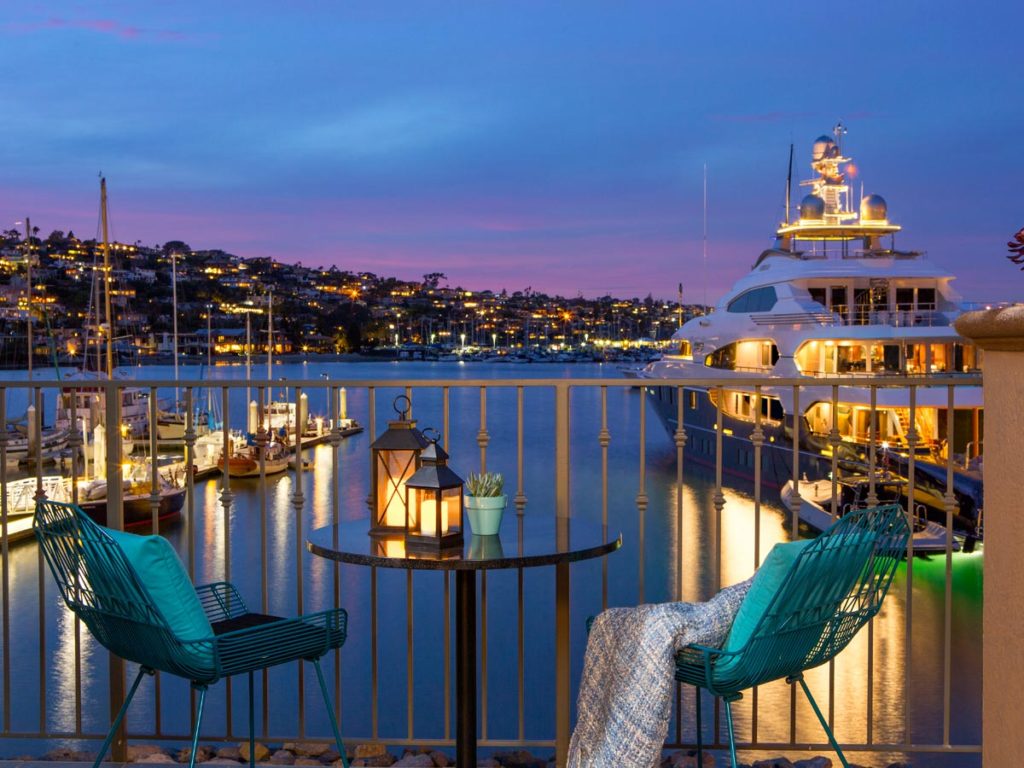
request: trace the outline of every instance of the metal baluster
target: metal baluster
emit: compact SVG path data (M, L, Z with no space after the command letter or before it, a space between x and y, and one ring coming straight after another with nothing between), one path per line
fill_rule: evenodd
M158 430L157 387L150 387L149 394L149 413L150 485L151 533L156 534L159 530L159 507L161 498L160 493L157 460L157 434Z
M451 595L450 586L451 572L445 569L443 577L444 602L443 609L443 622L444 678L443 682L444 736L445 740L451 739ZM450 388L446 385L442 389L443 432L447 445L451 447L450 426Z
M943 745L948 747L950 742L951 698L951 676L952 612L952 565L953 517L955 508L953 458L955 411L955 391L952 383L948 388L947 411L947 424L946 491L944 495L944 505L946 516L945 578L943 644L944 651L943 666ZM975 408L973 424L975 432L975 450L979 449L977 430L977 412Z
M228 460L225 458L222 476L222 490L220 497L222 507L224 536L224 580L230 582L232 570L231 565L231 507L234 496L230 486L230 475L228 469ZM224 457L230 457L230 413L229 409L230 401L229 397L230 391L228 385L223 385L221 389L222 411L223 453ZM233 690L232 677L226 679L226 730L229 737L233 734L232 719L230 714L233 710ZM208 413L208 421L212 415Z
M486 386L480 386L480 393L479 409L480 419L480 423L476 438L480 453L480 472L486 472L486 453L490 438L487 428L487 390Z
M260 520L261 612L265 614L269 613L269 584L268 561L269 546L267 493L259 493ZM269 416L266 409L268 387L272 390L272 385L269 381L265 386L257 386L257 429L255 438L261 481L265 476L265 454L269 439ZM267 669L261 671L262 703L262 731L265 736L269 730L269 673ZM225 458L225 469L227 464Z
M39 733L46 733L47 687L46 673L48 668L46 662L46 633L45 606L47 602L45 596L45 578L46 568L42 548L37 546L37 582L39 605L38 617L39 657ZM41 388L35 387L30 393L34 413L29 413L30 423L26 424L30 433L34 431L36 437L33 457L28 457L33 462L36 481L36 490L33 498L37 502L47 499L42 482L42 411ZM6 488L1 489L6 496ZM34 447L27 444L27 449Z
M188 572L194 584L196 580L196 528L195 505L195 471L196 466L195 447L197 436L195 425L193 397L193 388L189 386L184 390L185 408L184 452L186 473L186 502L187 518L186 523ZM190 732L194 731L196 708L196 690L189 686L189 704Z
M715 560L713 571L715 575L715 593L721 590L722 582L721 564L722 560L722 515L726 501L722 488L723 464L723 422L724 390L722 386L718 385L715 390L716 395L715 454L715 492L713 498L713 504L715 509L714 534L715 543L712 549ZM714 697L714 716L713 731L715 743L720 743L720 698Z
M608 453L611 437L607 421L607 386L601 386L601 426L598 437L598 442L601 449L601 483L602 505L602 540L607 540L608 518ZM602 579L601 584L602 610L606 609L608 604L608 557L602 557Z
M905 719L905 744L912 744L912 732L910 698L912 690L911 679L913 660L912 655L913 573L913 542L914 520L916 516L915 501L916 448L918 440L916 428L916 387L912 385L909 389L909 416L910 428L906 436L908 447L907 496L907 519L911 533L907 541L905 613L906 634L905 639L905 705L904 715Z
M68 444L71 455L71 470L70 497L73 504L78 505L79 455L82 451L83 439L75 421L75 411L72 407L69 413L70 429ZM75 660L75 729L77 733L82 733L82 669L81 646L81 621L77 613L73 613ZM71 403L76 402L76 390L71 389ZM6 480L0 477L0 487L6 487ZM58 405L60 402L61 390L57 390ZM0 461L5 462L5 457L0 457ZM0 429L6 430L4 426L0 424ZM0 411L4 404L0 401ZM6 551L3 556L6 562ZM4 435L0 440L5 439Z
M560 563L555 566L556 575L555 596L556 603L555 618L555 660L556 764L563 767L566 761L570 734L570 629L569 618L570 576L568 563ZM564 381L555 385L555 464L554 468L556 535L556 545L560 548L567 548L569 544L570 488L570 385Z
M230 516L230 512L234 497L231 487L229 472L225 471L222 475L222 491L220 495L223 509L226 541L225 551L226 555L226 563L225 578L229 578L230 572L229 546L230 538L228 534ZM230 401L229 396L230 392L228 386L224 385L222 389L222 415L223 455L230 456L231 444L230 420L229 411Z
M638 464L639 486L635 501L638 517L638 545L639 549L638 564L638 603L643 603L645 599L645 533L646 511L650 500L646 492L646 409L647 387L640 387L639 450Z
M799 386L793 386L792 436L793 450L792 477L793 492L790 503L791 521L791 534L793 541L799 538L799 512L801 504L800 485L800 423L801 419L800 404L800 393ZM795 698L795 688L793 692Z
M481 727L480 739L486 741L487 737L488 715L488 673L487 590L487 572L483 571L479 574L480 594L480 633L479 637L480 647L480 723ZM480 420L477 438L480 454L480 471L485 473L486 469L487 448L490 441L490 436L487 427L487 386L480 386ZM474 573L471 578L478 578Z
M673 441L676 447L676 501L677 559L676 601L683 601L683 556L684 546L683 535L684 459L687 437L684 421L684 410L685 387L680 384L677 388L677 426L673 436Z
M105 399L106 439L106 458L107 500L106 504L107 526L116 530L123 530L122 485L122 439L119 426L121 422L120 401L121 391L116 382L108 381L102 383ZM109 683L108 690L110 718L114 720L126 695L125 664L122 658L113 653L109 653L108 672ZM123 720L111 744L111 760L123 762L127 759L126 726Z
M524 569L520 567L517 571L517 674L518 696L517 708L518 720L518 740L523 741L525 737L525 605L524 580ZM517 491L515 500L519 537L521 543L524 511L527 500L524 490L524 443L525 439L524 424L524 387L520 385L517 389Z
M877 432L877 385L871 384L870 390L869 433L869 487L867 501L869 507L878 506L878 499L876 487L876 454Z
M371 386L367 388L368 396L368 426L371 443L375 439L376 433L375 394L375 387ZM366 500L366 505L372 517L376 512L373 507L373 490L375 482L375 474L376 468L371 460L369 464L369 479L368 494Z
M0 387L0 486L3 490L0 494L0 549L2 556L0 567L3 589L2 600L3 622L3 733L11 733L11 665L10 642L10 569L8 527L7 462L7 447L8 439L6 398L7 394L7 387Z
M149 396L149 421L148 426L150 449L150 496L151 518L151 531L154 535L159 533L160 478L158 473L157 456L158 432L158 396L156 387L150 387ZM154 677L154 711L156 736L162 735L161 676L158 670Z
M839 511L838 462L838 450L841 443L841 437L838 427L838 407L839 389L838 385L832 385L831 412L831 426L829 434L829 443L831 447L831 491L832 495L831 508L831 518L833 522L837 519Z
M712 549L715 559L714 569L715 579L714 593L720 592L722 583L721 562L721 531L722 515L726 501L722 488L723 468L723 419L724 391L722 386L718 385L715 390L716 394L715 454L715 491L713 497L713 504L715 511L715 542ZM717 703L716 705L716 723L717 721ZM717 724L716 726L716 740L717 738Z
M342 440L341 427L341 390L335 386L328 388L329 396L328 415L331 425L331 430L328 440L331 451L331 456L333 485L330 498L331 508L331 521L334 526L332 544L336 550L340 544L337 526L340 524L340 495L338 491L342 482L339 451ZM341 676L341 648L334 651L334 719L341 722L342 701ZM332 561L333 599L333 607L337 610L341 605L341 562Z
M413 581L413 570L406 570L407 611L407 628L406 632L407 650L407 738L411 743L414 739L414 657L413 650L414 646Z
M751 442L753 446L754 474L754 571L758 568L761 562L760 552L762 480L762 463L761 459L765 438L764 431L762 427L762 385L755 385L755 401L754 428L751 433ZM758 721L759 689L756 685L752 690L751 695L752 712L751 719L751 743L757 743L758 737Z

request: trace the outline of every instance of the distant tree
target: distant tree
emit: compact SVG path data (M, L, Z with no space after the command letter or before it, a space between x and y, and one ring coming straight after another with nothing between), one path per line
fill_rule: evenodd
M63 231L59 230L53 230L48 237L46 241L48 245L61 245L65 240L65 235Z
M1013 240L1007 243L1008 249L1010 252L1006 257L1014 263L1020 265L1024 265L1024 229L1023 227L1013 236ZM1024 271L1024 266L1020 268Z
M182 254L190 253L192 250L188 244L179 240L173 240L167 242L162 246L162 250L165 256L169 256L173 253Z
M444 273L436 272L423 274L423 286L429 289L434 289L438 288L440 281L444 280L446 283L448 278Z

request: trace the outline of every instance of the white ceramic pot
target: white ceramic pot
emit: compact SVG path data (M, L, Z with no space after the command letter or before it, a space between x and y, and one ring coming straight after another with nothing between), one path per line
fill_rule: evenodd
M472 534L480 536L486 536L498 534L507 499L505 495L494 497L478 497L466 495L464 499L464 506Z

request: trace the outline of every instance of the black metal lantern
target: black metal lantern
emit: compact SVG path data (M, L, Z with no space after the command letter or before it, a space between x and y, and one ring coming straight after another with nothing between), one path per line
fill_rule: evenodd
M451 550L461 551L463 544L463 480L447 466L448 455L437 443L437 439L432 439L421 455L422 466L406 483L408 513L405 538L407 550L440 553Z
M388 428L371 445L373 473L372 488L372 519L371 534L402 534L406 531L407 505L406 484L420 467L420 453L430 443L416 427L416 421L407 418L411 404L406 396L398 396L393 404L400 418L388 422Z

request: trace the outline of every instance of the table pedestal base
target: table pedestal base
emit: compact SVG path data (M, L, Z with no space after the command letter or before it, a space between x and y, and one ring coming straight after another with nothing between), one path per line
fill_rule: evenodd
M477 701L476 670L476 572L471 570L457 570L456 575L456 690L457 713L456 734L456 763L459 768L476 768L477 762L476 745L476 705Z

